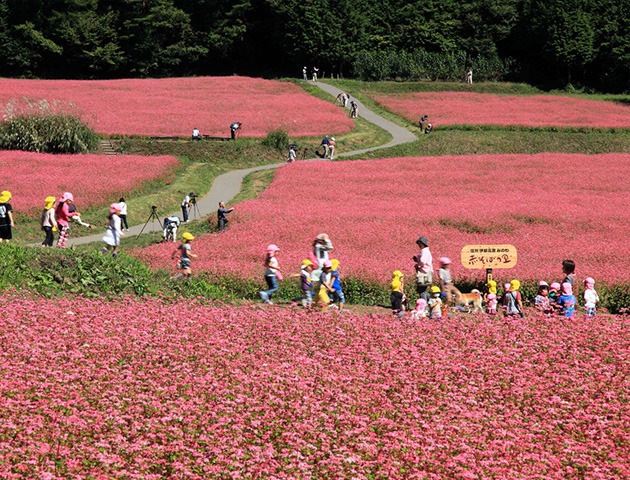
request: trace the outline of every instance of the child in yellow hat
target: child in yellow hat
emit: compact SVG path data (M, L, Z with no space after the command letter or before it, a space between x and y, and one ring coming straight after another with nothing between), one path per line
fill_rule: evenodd
M43 247L52 247L54 240L54 233L57 229L57 224L55 216L55 207L56 199L53 195L45 198L45 203L40 222L41 229L45 232L46 236L42 244Z
M173 279L177 279L185 277L190 280L192 274L191 267L190 258L197 258L197 255L191 253L191 247L190 242L195 238L190 232L186 232L182 235L183 241L173 253L171 258L179 258L178 266L181 270L181 272L170 278Z
M11 205L9 202L12 197L11 193L8 191L2 191L0 195L0 244L4 241L7 243L12 239L12 228L14 227L13 210Z
M434 285L430 289L431 297L428 303L429 309L430 315L429 313L429 318L437 318L439 319L442 315L441 304L442 306L441 295L441 290L439 286Z
M301 280L300 286L302 293L301 302L303 307L308 308L311 306L313 296L311 274L314 265L312 261L308 259L304 259L301 264L301 274L292 274L291 277L295 277L299 276Z

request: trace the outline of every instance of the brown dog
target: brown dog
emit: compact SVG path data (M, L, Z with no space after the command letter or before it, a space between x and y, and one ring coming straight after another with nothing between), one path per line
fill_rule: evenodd
M471 292L466 294L462 293L456 300L456 305L464 307L471 305L473 306L473 312L478 311L482 311L482 296L480 291L474 288Z

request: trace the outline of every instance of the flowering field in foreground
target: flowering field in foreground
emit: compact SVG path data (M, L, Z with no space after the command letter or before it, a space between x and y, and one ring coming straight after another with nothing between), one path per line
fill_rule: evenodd
M193 269L223 275L237 274L252 277L262 275L263 254L267 244L274 243L280 247L280 266L299 273L299 263L310 251L312 240L321 232L329 233L335 248L332 255L341 261L340 274L382 282L390 281L392 271L399 269L409 276L413 274L411 257L418 252L415 242L420 235L428 237L434 260L444 255L454 260L453 271L455 279L482 277L482 270L464 270L459 260L462 246L482 244L513 244L518 250L518 263L514 269L494 272L523 280L556 280L561 276L561 260L572 257L576 262L578 279L592 276L599 282L613 283L630 280L630 182L630 154L583 155L546 153L534 155L490 155L406 158L333 163L309 162L292 164L278 169L272 185L255 200L238 205L232 215L231 226L227 233L199 238L194 247L200 257L193 265ZM169 246L151 246L137 254L155 267L167 265Z
M437 92L433 93L414 93L386 95L373 93L371 97L386 109L415 123L425 114L429 116L429 120L434 126L460 124L484 125L488 124L529 126L536 127L551 126L572 127L599 127L606 128L619 127L630 128L630 106L601 101L570 97L550 96L533 96L527 97L505 96L467 92Z
M200 305L194 302L126 299L113 302L83 299L48 300L7 294L0 299L2 353L0 360L0 476L4 479L34 478L59 479L75 478L186 479L229 478L384 478L469 479L494 478L624 478L630 475L630 413L627 408L630 397L630 321L627 316L598 316L594 320L550 321L532 315L518 322L495 322L482 317L453 317L443 322L402 323L388 315L337 315L271 308Z
M0 79L0 103L5 104L13 99L27 98L70 101L77 105L98 133L110 134L163 135L190 135L195 126L205 135L228 136L230 124L238 121L243 123L241 135L260 137L277 128L286 128L290 135L301 136L347 132L354 128L354 124L343 111L334 105L309 95L296 85L286 82L234 76L230 77L215 77L81 81L75 80L38 80Z
M41 210L44 198L51 195L59 198L64 191L72 192L78 207L82 209L103 204L119 198L113 198L132 191L144 182L164 178L177 166L179 160L170 156L142 156L120 155L115 156L97 155L59 155L14 151L0 151L0 169L3 173L0 183L0 190L9 190L13 196L11 202L14 210L24 212Z

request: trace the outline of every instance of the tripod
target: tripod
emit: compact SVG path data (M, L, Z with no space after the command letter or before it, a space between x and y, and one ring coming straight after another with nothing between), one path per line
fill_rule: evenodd
M163 228L162 224L157 214L157 207L155 206L150 207L152 208L151 213L137 237L137 238L142 234L144 230L147 226L150 221L152 222L152 229L153 241L155 241L155 220L157 220L159 225L160 225L161 230Z
M191 206L188 208L193 210L193 218L195 221L198 217L200 218L201 217L198 205L196 200L195 198L194 202L191 202Z

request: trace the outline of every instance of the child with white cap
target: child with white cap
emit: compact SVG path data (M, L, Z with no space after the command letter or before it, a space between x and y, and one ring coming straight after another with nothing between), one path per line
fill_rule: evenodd
M108 218L108 227L102 241L106 244L100 251L101 255L107 253L110 246L113 247L113 257L116 258L121 237L125 236L122 230L120 214L123 207L118 203L114 203L110 205L110 210Z
M549 296L549 287L546 281L540 281L539 283L537 296L535 298L535 307L540 311L548 315L552 313L551 303Z
M267 248L265 262L265 280L269 288L265 291L260 291L259 294L265 304L272 305L271 298L274 292L278 291L278 280L282 280L282 276L276 256L279 249L276 244L270 244Z
M584 280L585 290L583 296L585 304L586 313L588 317L594 317L596 314L596 305L600 298L594 288L595 280L591 277L589 277Z

